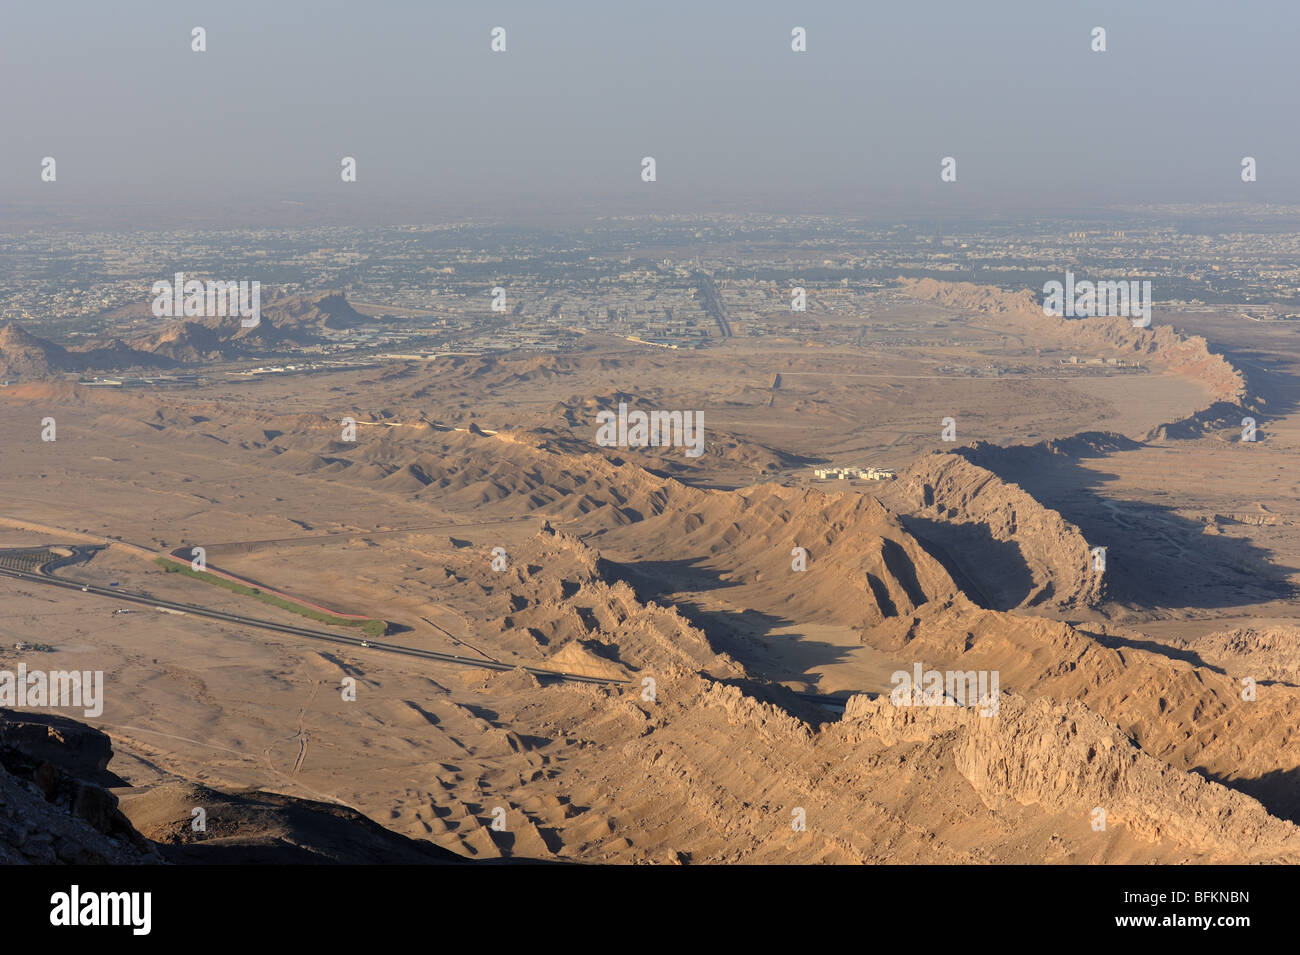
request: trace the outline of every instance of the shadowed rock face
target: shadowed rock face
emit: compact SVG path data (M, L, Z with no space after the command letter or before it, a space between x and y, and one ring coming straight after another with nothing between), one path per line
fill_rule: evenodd
M122 782L105 771L113 750L106 734L59 716L22 714L0 709L0 862L11 864L137 864L163 861L154 846L138 833L118 808L117 798L104 787Z
M0 748L19 751L31 758L43 762L52 762L67 772L89 780L109 776L105 771L112 754L111 742L107 734L59 715L22 713L0 709Z
M371 864L466 864L470 861L449 850L391 832L349 807L254 790L223 792L179 781L151 788L148 792L127 798L124 804L133 821L155 842L166 861L182 864L301 864L308 863ZM192 809L205 809L205 832L194 832Z
M1059 608L1096 606L1106 598L1105 577L1089 569L1090 545L1079 528L1017 486L970 459L978 449L965 449L956 453L937 452L915 462L888 491L887 499L904 514L903 525L924 541L933 544L965 577L972 597L992 609L1007 610L1019 607L1050 606Z
M467 861L447 850L392 833L348 807L255 791L224 793L178 780L129 798L127 807L145 833L120 809L118 797L105 787L126 785L106 769L113 755L111 741L105 733L65 717L0 710L0 864L158 864L167 862L232 863L379 863L442 864ZM195 832L191 826L195 806L208 812L206 832Z
M77 365L74 359L65 349L35 336L13 323L9 323L0 328L0 375L7 377L21 377L25 378L40 377L57 371L72 369Z
M0 377L26 379L56 376L64 372L119 371L130 369L167 369L190 363L235 359L282 346L296 346L316 339L321 329L340 330L364 326L372 322L353 309L341 292L275 297L266 302L258 326L244 327L239 316L197 317L192 319L158 320L156 329L126 341L113 339L67 348L37 336L13 322L0 326Z
M172 368L176 363L165 356L148 354L132 348L119 340L111 340L98 347L65 348L32 334L13 322L0 327L0 376L27 379L59 375L65 372L97 370L119 370L131 368Z

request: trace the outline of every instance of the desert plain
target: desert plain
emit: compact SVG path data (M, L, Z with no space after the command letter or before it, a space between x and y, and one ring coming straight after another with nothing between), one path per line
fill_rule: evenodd
M901 280L865 312L833 319L861 329L855 345L827 345L816 331L750 338L743 327L705 350L673 350L593 333L568 352L394 360L371 369L254 378L214 373L188 390L92 388L67 381L25 381L0 390L0 550L83 547L89 556L52 572L95 591L0 577L0 669L34 657L10 648L33 639L50 646L42 666L105 672L104 713L86 722L111 736L122 812L149 838L168 843L293 842L281 823L213 801L213 793L254 791L349 807L386 829L471 860L503 858L588 862L1141 863L1300 861L1300 622L1294 596L1300 573L1300 343L1291 324L1252 321L1229 307L1161 311L1150 329L1121 318L1053 319L1025 293L927 280ZM702 414L705 449L601 447L595 416L620 405ZM386 622L377 640L163 568L160 556L198 545L213 568L331 610ZM921 668L998 674L996 714L970 706L895 706L893 674ZM110 589L348 637L334 642L116 599ZM818 468L891 468L894 480L820 480ZM192 809L209 806L209 833L191 831ZM395 646L437 652L457 662L393 652ZM44 419L57 422L57 440L41 441Z

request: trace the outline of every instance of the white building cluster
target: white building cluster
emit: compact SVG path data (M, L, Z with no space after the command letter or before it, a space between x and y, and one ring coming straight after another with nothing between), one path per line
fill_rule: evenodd
M836 468L823 468L814 470L815 477L821 480L834 480L857 479L880 481L878 480L892 480L897 477L895 469L869 467L865 468L853 467L838 467Z

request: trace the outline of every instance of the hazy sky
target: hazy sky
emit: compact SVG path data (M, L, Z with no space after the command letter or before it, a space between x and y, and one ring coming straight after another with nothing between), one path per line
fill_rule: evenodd
M163 208L202 220L221 208L307 209L340 217L375 215L402 222L446 215L739 210L790 212L1051 212L1136 202L1300 201L1300 86L1294 45L1300 32L1300 5L1286 0L1125 0L1111 3L1052 0L849 2L534 0L516 3L422 0L225 0L209 3L77 0L2 5L0 26L0 209ZM1247 155L1257 158L1259 182L1242 184L1239 163ZM357 157L358 183L340 182L341 157ZM57 183L39 181L43 156L57 158ZM957 183L939 181L943 156L957 158ZM193 26L207 28L207 53L189 50ZM1090 51L1092 27L1106 27L1108 52ZM507 52L490 52L490 29L507 29ZM790 30L806 27L808 52L791 52ZM656 158L658 182L642 183L640 161Z

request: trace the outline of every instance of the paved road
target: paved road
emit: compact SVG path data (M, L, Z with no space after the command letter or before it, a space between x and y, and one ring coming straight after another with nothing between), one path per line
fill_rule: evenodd
M234 624L364 649L413 657L462 666L499 671L522 669L542 680L603 685L627 685L634 681L592 677L542 668L530 667L385 643L369 639L258 619L192 604L167 600L147 595L56 577L51 571L86 559L95 548L73 547L74 555L43 564L36 573L0 568L0 576L37 584L84 592L161 610L204 617ZM843 712L846 697L803 693L795 693L803 700L837 712Z
M694 274L701 294L703 309L713 317L718 324L722 338L732 338L732 329L723 303L717 288L711 276L701 271Z
M458 665L501 671L520 669L517 665L386 643L366 638L334 633L253 618L192 604L171 601L143 594L55 577L48 571L57 565L68 563L72 559L63 559L43 566L38 574L0 568L0 576L76 591L81 591L139 605L219 620L230 623L359 648L420 658ZM607 685L625 684L630 681L586 676L541 668L521 667L538 678L570 682Z

